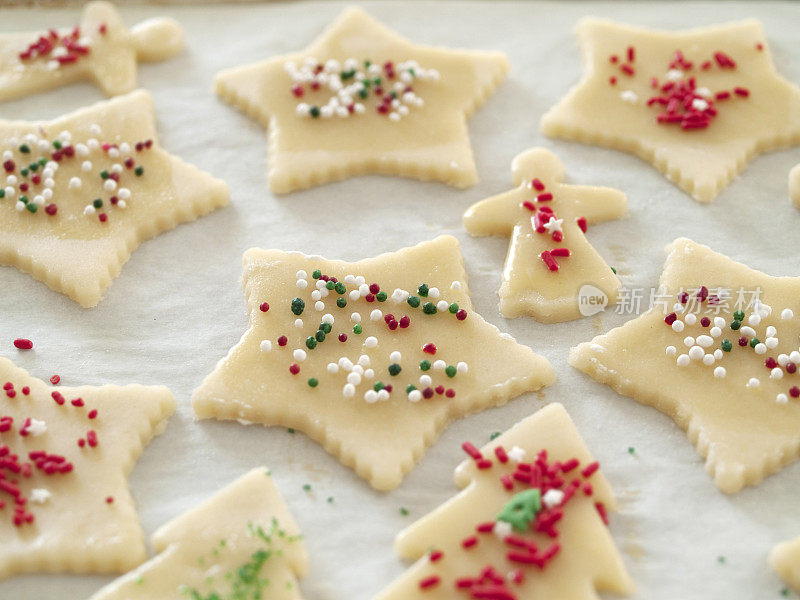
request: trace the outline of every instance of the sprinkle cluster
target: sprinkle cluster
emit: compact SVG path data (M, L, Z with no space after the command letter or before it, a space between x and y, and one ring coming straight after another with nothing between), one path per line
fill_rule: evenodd
M66 65L74 64L91 53L91 42L87 37L82 37L80 28L76 27L61 34L56 29L50 29L42 34L24 50L18 54L23 69L31 64L42 61L46 70L54 71ZM107 28L103 23L99 28L100 35L105 35Z
M321 94L320 90L326 89L333 93L324 102L321 98L314 103L298 102L296 110L298 115L314 118L347 118L355 114L365 114L366 102L373 97L376 112L395 122L408 115L411 108L424 106L424 100L417 95L413 86L419 81L437 81L441 78L438 70L421 68L415 60L396 63L388 60L381 65L368 60L361 61L355 58L349 58L342 63L333 59L327 60L324 64L309 56L299 67L295 61L287 61L284 66L292 81L291 92L296 99Z
M668 125L675 124L685 131L707 128L718 115L718 102L722 102L735 98L747 98L750 94L749 89L739 86L734 87L730 90L711 91L708 87L698 86L697 77L691 73L698 68L703 73L715 68L722 70L735 70L737 65L734 59L724 52L716 51L711 58L700 63L699 67L685 57L681 50L676 50L668 64L668 70L662 80L655 76L650 78L650 87L656 92L646 102L647 106L659 108L660 112L656 116L656 123ZM632 78L636 75L635 59L636 53L634 46L629 46L622 58L616 54L609 55L609 62L617 67L621 75ZM625 102L636 104L640 98L634 91L629 89L621 92L620 97ZM615 75L609 78L609 85L616 86L619 78ZM763 51L763 45L757 43L756 50Z
M302 330L309 315L316 328L304 341L300 347L290 348L288 335L279 335L276 340L265 339L260 344L261 351L267 353L277 350L290 353L288 369L291 375L300 375L302 363L322 344L342 343L343 352L337 361L327 364L326 374L313 373L307 381L308 387L315 388L324 383L340 385L343 397L352 399L358 392L368 404L389 400L397 389L404 390L408 401L417 402L437 396L455 398L456 390L443 384L468 372L468 364L461 360L452 365L436 357L438 350L434 342L426 342L419 350L419 357L404 357L399 350L393 348L386 350L388 360L385 367L375 365L368 353L379 347L379 338L374 335L364 336L364 318L391 332L407 330L418 319L432 318L451 318L458 322L464 321L469 314L456 303L444 300L439 289L422 282L413 294L398 287L390 295L377 283L368 283L363 276L348 275L341 281L316 269L310 277L303 269L296 273L295 285L307 299L297 296L282 309L289 310L296 318L293 325ZM347 354L354 343L360 345L359 355ZM260 305L261 312L268 313L271 305L266 301ZM450 289L460 289L460 282L453 281ZM387 304L395 306L398 313L386 309ZM398 314L405 306L410 314ZM332 312L326 312L329 305L336 305Z
M720 316L697 316L702 309L718 305L721 300L717 295L710 294L708 287L702 286L692 294L684 290L680 293L671 313L663 320L675 333L683 334L688 326L698 330L697 335L685 335L682 345L688 350L680 354L676 345L668 345L665 350L667 357L674 357L678 367L688 367L693 364L700 364L713 369L714 378L723 378L727 377L727 369L720 364L728 354L734 351L749 352L758 357L764 357L764 366L769 372L767 377L774 381L781 381L796 375L800 364L800 346L787 354L781 353L774 357L767 354L777 349L780 343L777 326L763 324L774 312L770 306L756 300L749 315L742 310L735 311L730 322ZM788 383L787 391L777 394L776 403L786 404L790 398L800 399L800 378ZM761 386L761 377L749 377L745 387L754 390ZM780 320L786 322L795 319L794 312L788 307L781 311ZM698 310L692 310L692 305L696 306Z
M558 524L565 516L565 508L576 496L593 496L593 487L589 479L600 469L596 461L583 467L576 457L563 462L549 460L547 450L543 449L530 460L526 462L526 451L516 445L507 451L501 446L494 447L494 458L486 458L472 443L466 442L461 446L480 470L496 469L504 471L496 481L502 486L509 499L494 521L475 524L474 531L460 541L462 552L470 552L483 543L497 543L490 540L494 537L502 542L505 560L502 567L488 564L477 573L459 577L453 582L454 590L474 599L517 600L515 589L523 584L534 568L544 570L559 555L561 548ZM436 588L443 584L440 575L432 574L418 580L419 588L425 590ZM435 566L447 559L443 551L434 548L428 554L428 561ZM607 524L606 510L602 502L596 502L595 507L601 519ZM541 540L550 541L545 545Z
M15 201L15 209L19 212L38 213L40 209L51 218L57 215L59 207L54 191L59 169L64 164L80 160L81 176L73 176L69 180L65 194L76 196L81 195L84 184L94 181L101 183L104 195L90 199L82 213L88 216L96 215L99 222L107 223L109 208L125 209L131 198L130 188L121 185L125 180L143 176L145 170L134 157L152 148L154 142L150 139L133 143L116 143L102 142L97 138L103 131L94 123L90 128L91 137L84 142L73 142L73 134L65 129L52 140L44 133L30 133L20 138L13 137L7 140L2 156L2 166L5 177L5 186L0 186L0 200Z
M36 521L31 504L44 504L50 500L51 492L45 487L30 487L43 484L47 478L67 476L74 471L74 466L66 456L41 449L45 444L38 439L49 430L46 422L30 416L19 420L16 424L13 417L2 414L2 404L0 404L0 515L5 509L9 501L13 507L12 522L18 528ZM19 391L13 382L7 380L2 387L6 406L21 409L24 415L32 392L29 386L20 387ZM82 398L75 398L69 401L58 391L53 391L50 398L65 410L77 411L81 413L79 418L94 421L98 416L97 409L87 409ZM77 440L79 448L95 448L100 444L95 429L87 429L84 436ZM12 439L27 449L28 460L21 459L20 455L11 452ZM112 503L114 498L108 497L105 502ZM31 488L29 493L24 492L25 488Z
M532 228L537 234L550 236L554 242L559 243L564 240L563 226L564 218L558 218L550 203L554 200L554 194L546 190L546 186L539 178L535 178L528 184L523 184L534 192L534 201L526 200L521 203L521 207L533 213L531 217ZM569 247L560 246L544 251L539 255L545 266L552 272L557 272L559 268L558 258L566 258L572 256ZM580 217L575 220L582 232L587 232L587 221L585 217Z

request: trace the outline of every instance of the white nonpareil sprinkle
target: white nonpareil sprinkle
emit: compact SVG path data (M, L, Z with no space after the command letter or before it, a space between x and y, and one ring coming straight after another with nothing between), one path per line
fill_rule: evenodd
M298 319L295 320L294 324L296 328L302 328L303 326L303 320L298 318Z
M293 352L293 357L297 362L301 362L305 360L307 356L307 354L304 350L300 349L295 349Z
M28 434L34 437L37 437L43 434L47 431L47 427L45 421L31 418L30 422L27 427L26 430Z
M787 363L788 364L789 360L789 356L786 354L781 353L778 357L777 361L780 366L785 367Z
M727 371L724 367L720 366L719 366L717 367L716 367L713 373L716 378L723 378L727 375Z
M379 402L380 401L384 401L388 400L390 396L389 392L385 389L382 389L377 392Z
M355 373L361 376L363 376L364 372L364 367L360 364L354 364L352 368L352 373Z
M120 188L117 194L120 200L126 200L130 199L131 195L130 189L126 188Z
M780 368L776 367L771 370L770 374L770 378L773 379L778 380L783 378L783 370Z
M341 357L338 362L339 367L347 371L351 371L352 370L354 365L353 364L349 359L345 357Z
M93 215L97 212L93 205L87 205L84 209L83 214L86 215Z
M778 346L779 342L778 338L772 337L768 337L765 341L764 343L766 347L770 349L774 349Z
M440 297L440 292L438 288L436 287L430 287L428 293L428 297L432 299L436 299Z
M716 359L714 355L710 353L708 353L704 355L702 360L704 365L709 366L713 365L716 361Z
M717 361L722 360L724 353L721 349L717 348L714 352L714 356Z
M707 335L702 335L697 338L697 344L703 347L703 348L707 348L713 345L714 341L712 337Z
M722 332L721 328L717 326L715 326L711 328L709 332L712 338L717 338L721 336Z
M355 394L355 386L349 383L347 383L343 388L342 392L344 397L349 398L354 396Z
M355 372L352 372L348 374L347 378L347 382L352 385L355 386L359 385L361 382L361 375Z
M319 290L321 290L326 287L326 283L323 279L318 279L315 284L315 287Z
M87 160L83 162L81 167L83 172L87 172L91 171L92 167L93 167L92 162Z
M76 190L81 188L82 184L82 182L80 178L76 177L72 177L69 181L68 188L71 190Z
M684 325L683 321L679 320L675 320L677 321L674 321L671 327L676 333L681 333L684 329Z
M333 325L335 321L334 317L331 313L326 313L322 318L322 322L328 324Z
M762 343L758 343L754 348L754 350L757 354L761 355L766 354L767 350L767 348L766 344Z
M782 311L781 316L782 320L789 320L793 318L794 314L792 310L788 308L787 308Z
M360 355L358 361L357 360L359 366L365 367L369 365L370 365L371 361L369 356L365 354L361 354L363 355Z
M314 306L316 311L322 311L325 309L325 305L324 302L320 301L317 301Z
M298 279L296 282L297 287L302 290L302 289L306 289L308 284L307 280L303 279Z
M30 497L31 502L38 504L43 504L51 498L52 494L47 489L41 488L35 488L31 490Z
M364 371L363 376L366 379L373 379L375 374L373 369L369 368Z
M503 540L511 535L513 531L512 525L505 521L496 521L492 530L494 534L499 538ZM552 491L557 491L555 490L549 490Z
M448 310L449 306L449 304L444 300L440 300L437 304L437 308L439 312L444 312Z
M675 346L670 345L666 347L665 351L667 356L674 356L677 352L677 350Z
M333 374L334 374L338 373L339 369L338 363L334 363L332 362L327 365L327 369L328 373Z
M690 347L694 346L696 341L694 337L690 336L688 336L684 338L683 342L686 347Z
M393 363L398 363L401 361L402 357L401 353L398 351L394 351L390 353L389 360Z
M414 390L410 391L408 395L408 399L412 402L419 402L422 398L422 393L418 390Z
M368 348L373 348L377 347L378 343L378 339L374 336L370 336L365 339L364 346Z
M356 323L360 323L362 319L361 315L357 312L353 312L350 317L352 321Z
M760 380L756 378L750 378L746 385L747 388L752 388L750 389L756 388L760 386Z
M462 285L460 281L455 280L455 281L452 282L450 288L454 290L460 290L462 287Z
M676 362L677 366L681 367L685 367L689 365L691 361L691 360L688 354L682 354L677 358Z
M468 372L468 366L466 362L461 361L457 363L456 368L458 373L462 373L463 374Z
M444 370L447 366L445 361L443 360L435 360L432 366L434 370Z
M370 404L375 403L378 399L378 392L372 389L369 390L364 393L364 399L366 402Z
M630 90L625 90L621 92L620 96L623 101L630 103L636 103L638 100L638 95L634 91Z
M773 326L768 326L766 330L766 335L769 339L769 337L773 337L777 335L777 329Z
M271 351L272 349L272 342L269 340L262 340L260 344L260 350L265 353Z
M776 402L779 404L784 404L788 403L788 396L785 394L781 393L776 396Z
M756 334L755 330L752 327L744 326L740 328L740 333L744 336L750 337L754 337Z
M721 317L715 317L714 320L714 326L718 328L724 328L727 324L725 319Z
M696 324L697 320L697 318L695 314L691 313L685 316L684 320L686 324L692 326Z
M355 301L359 299L361 297L359 291L356 289L349 291L349 296L350 300Z
M399 304L407 300L410 295L407 291L398 288L393 291L391 297L392 301Z
M375 309L371 311L370 315L370 319L373 321L379 321L382 317L382 311L378 309Z
M419 381L420 385L424 386L426 387L431 385L432 383L432 378L428 375L424 375L420 376Z
M795 364L800 363L800 351L792 351L789 356L791 361L792 362L797 363Z
M761 322L761 317L757 314L751 314L748 319L748 324L753 327L754 327L758 326Z
M690 359L695 360L701 360L705 354L705 353L702 347L697 344L690 349L688 354Z
M523 461L526 455L526 451L521 447L514 445L507 453L509 459L514 462L519 463Z
M298 270L296 273L296 278L299 279L307 279L308 276L306 271L304 270Z
M548 509L556 507L560 505L564 499L565 495L563 491L556 489L551 489L546 492L542 498L542 501Z

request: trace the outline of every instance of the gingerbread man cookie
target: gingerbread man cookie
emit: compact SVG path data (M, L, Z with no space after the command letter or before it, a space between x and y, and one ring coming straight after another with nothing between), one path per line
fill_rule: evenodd
M308 570L307 554L296 524L267 469L257 468L232 483L209 500L165 525L153 535L153 546L158 555L96 593L90 600L179 600L186 599L247 600L261 598L272 600L302 600L296 578Z
M553 403L522 421L480 450L468 442L462 446L471 459L458 466L454 479L462 492L404 531L397 537L396 548L401 557L417 561L409 571L377 596L376 600L470 599L535 600L556 598L560 600L593 600L600 590L630 595L634 587L607 527L607 511L617 508L612 491L562 405Z
M541 119L545 135L609 147L632 153L649 162L699 202L709 202L759 153L800 143L800 89L776 73L760 22L752 20L679 32L662 32L590 18L579 23L577 32L584 55L586 72L580 83Z
M119 386L87 387L54 387L34 378L4 358L0 358L0 525L0 579L18 574L36 572L111 573L129 570L145 560L144 539L126 479L144 446L165 427L166 421L176 408L172 394L165 387Z
M206 214L228 203L229 195L227 185L172 156L160 147L156 136L154 108L150 95L143 90L105 101L50 122L0 121L0 149L2 153L0 181L0 264L15 266L86 307L95 306L137 246L149 238Z
M451 420L503 403L513 397L553 382L555 374L547 361L482 319L472 308L458 242L451 236L442 236L432 241L356 263L327 260L298 253L252 249L244 255L244 285L250 320L250 329L191 396L196 416L283 426L303 431L380 490L394 489Z
M464 225L471 235L503 235L512 237L503 273L503 281L499 292L501 313L507 317L528 315L545 322L559 322L578 318L590 314L579 303L581 291L590 286L610 302L615 302L620 283L615 274L585 237L588 225L620 217L625 214L627 205L625 194L609 188L567 185L563 183L564 167L556 156L544 148L534 148L517 156L512 163L512 175L516 189L484 200L472 206L464 215Z
M81 24L71 29L5 34L0 35L0 101L9 100L85 80L92 80L109 96L131 92L137 86L137 61L161 61L171 58L183 48L182 30L176 21L168 18L151 19L137 25L130 30L126 29L115 7L108 2L96 1L85 4Z
M269 188L280 194L369 172L445 182L460 188L476 184L477 175L465 121L492 93L508 71L508 61L502 53L441 49L413 44L368 16L362 9L348 8L325 32L304 51L220 72L215 83L219 96L260 122L269 129Z
M656 304L645 314L572 350L569 363L601 382L670 416L688 435L706 461L706 467L720 490L727 493L739 492L746 485L757 485L763 478L797 459L800 451L800 367L800 278L772 277L753 270L690 240L678 239L669 248Z

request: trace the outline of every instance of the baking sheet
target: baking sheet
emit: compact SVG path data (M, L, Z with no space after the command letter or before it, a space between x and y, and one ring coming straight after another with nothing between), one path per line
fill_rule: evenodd
M733 497L719 494L686 436L666 417L592 381L566 364L569 348L631 318L611 313L570 323L546 326L527 318L506 321L498 312L496 294L508 240L470 237L461 229L461 214L471 203L510 188L510 162L518 152L539 144L554 150L565 163L569 182L614 186L629 194L629 218L591 228L589 238L630 287L653 288L663 265L665 244L684 235L774 275L799 275L800 212L788 200L787 173L800 159L800 148L760 157L709 206L698 205L641 160L613 151L546 139L538 132L539 117L581 77L580 57L572 30L581 15L598 15L636 24L676 28L751 17L763 20L778 70L790 80L800 81L800 46L796 45L800 3L387 2L362 3L375 17L420 43L506 51L513 67L508 79L469 123L481 183L465 191L398 178L362 177L281 197L269 194L265 173L266 138L261 126L222 104L210 91L214 74L221 69L304 47L346 4L338 2L189 7L135 6L120 9L127 24L165 13L178 19L186 29L187 50L173 61L141 66L139 83L154 95L163 147L231 184L231 206L142 245L97 309L85 310L12 268L0 267L0 352L42 379L60 373L64 385L118 383L166 384L180 404L165 433L146 449L130 480L147 535L256 465L268 465L304 532L311 557L311 573L301 584L306 599L369 599L406 568L391 548L396 533L455 493L451 477L465 439L480 443L551 401L564 403L620 498L621 512L612 516L611 530L637 585L637 599L779 598L783 585L767 567L767 554L774 543L800 534L800 463ZM189 395L246 329L246 313L240 285L241 253L254 245L353 260L410 245L443 233L453 234L461 241L476 309L489 321L549 358L559 375L555 386L453 424L396 491L379 494L302 434L228 423L193 422ZM0 599L86 598L111 577L23 576L0 582ZM102 99L100 92L87 83L0 106L3 118L47 119ZM78 19L78 9L3 9L0 15L0 31L73 25ZM37 351L17 354L9 341L20 336L33 338ZM319 222L346 228L341 235L320 235Z

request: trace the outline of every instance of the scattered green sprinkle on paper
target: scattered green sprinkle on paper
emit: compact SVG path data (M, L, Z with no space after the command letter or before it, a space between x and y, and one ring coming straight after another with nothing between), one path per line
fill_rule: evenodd
M400 514L403 516L407 516L409 515L409 511L405 507L401 507L399 510Z
M717 558L719 564L725 564L726 562L726 557L721 555Z
M499 437L501 434L501 432L497 431L490 433L490 440L492 441Z
M628 450L627 450L630 455L634 455L635 453L636 452L634 447L632 446L628 447Z
M312 486L309 484L307 483L303 485L303 490L307 492L310 492Z

